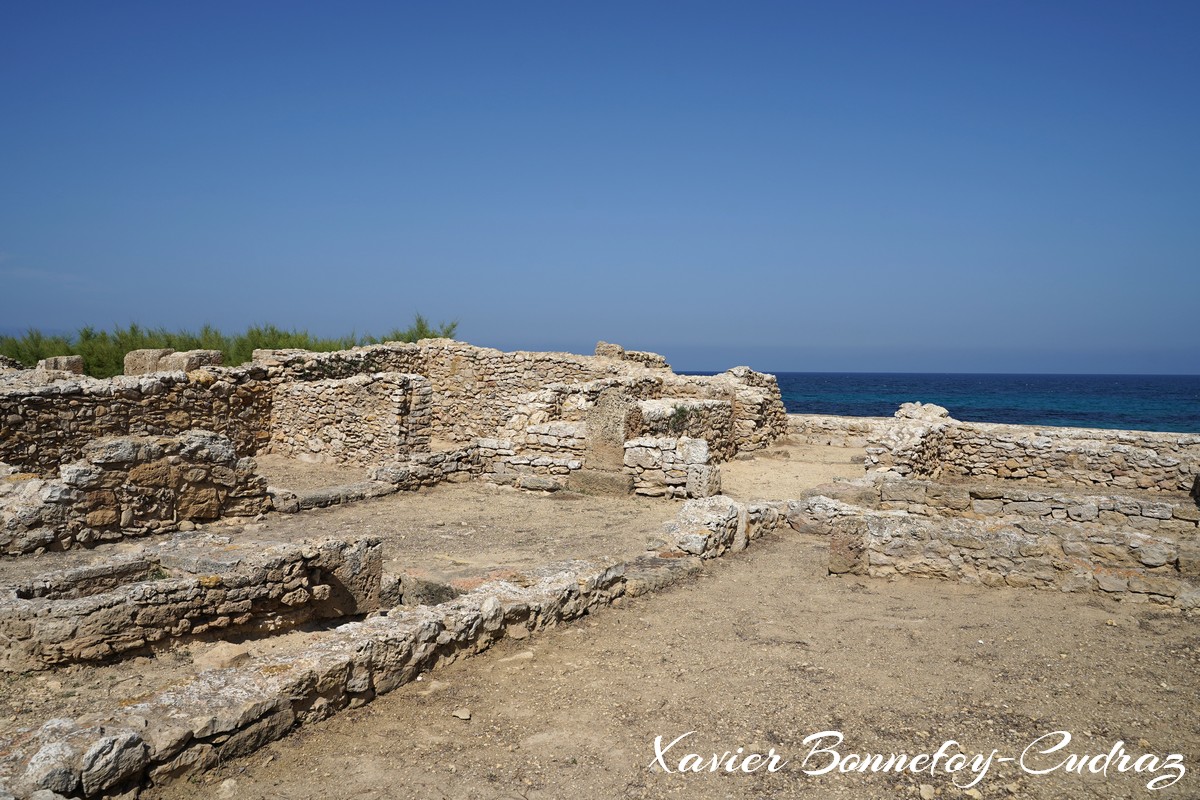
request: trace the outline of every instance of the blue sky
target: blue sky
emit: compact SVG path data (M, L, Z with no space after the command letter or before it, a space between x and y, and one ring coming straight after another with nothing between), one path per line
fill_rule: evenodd
M263 321L328 335L403 327L415 314L460 321L459 338L499 348L589 350L598 338L665 353L678 369L718 369L741 363L772 371L1200 372L1200 4L1153 2L443 2L17 3L0 4L0 331L123 324L237 328Z

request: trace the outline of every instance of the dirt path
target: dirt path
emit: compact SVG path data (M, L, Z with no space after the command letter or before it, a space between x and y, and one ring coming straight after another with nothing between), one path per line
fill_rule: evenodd
M943 798L1194 798L1200 796L1200 720L1195 716L1200 662L1200 627L1176 613L1150 606L1031 590L993 590L933 581L825 577L823 541L783 533L761 541L746 553L711 563L695 582L601 612L594 619L493 650L434 673L375 702L304 730L200 779L142 795L153 800L236 797L329 800L347 798L539 798ZM934 753L944 740L958 740L963 752L1015 757L1040 735L1064 729L1075 737L1060 755L1107 753L1119 739L1134 755L1182 753L1189 773L1176 785L1154 793L1145 788L1153 774L1028 774L995 762L970 795L953 786L946 774L804 774L826 762L816 755L805 767L805 737L828 729L845 734L841 753ZM673 769L684 753L776 752L789 762L775 773L668 774L650 769L657 735L670 739L696 731L664 759ZM1033 769L1062 760L1047 756L1027 761ZM469 721L453 715L466 708Z

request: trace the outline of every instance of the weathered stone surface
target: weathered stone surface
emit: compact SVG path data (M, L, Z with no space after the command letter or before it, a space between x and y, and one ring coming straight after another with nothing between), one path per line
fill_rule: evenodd
M306 460L367 465L379 464L428 448L431 427L430 404L432 394L428 379L418 375L388 372L323 380L288 383L276 388L272 407L270 432L272 452Z
M174 352L172 349L141 349L128 352L124 358L124 375L142 375L157 372L166 367L160 367L160 363L164 357Z
M193 662L198 670L211 670L224 669L236 666L248 660L250 656L246 645L223 642L215 645L209 649L193 658Z
M571 473L568 488L585 494L623 496L632 493L634 486L634 476L627 473L585 469Z
M80 768L83 792L90 796L121 785L139 777L148 764L148 749L140 736L132 732L124 732L106 736L94 744L83 756Z
M76 355L68 355L47 358L38 361L36 369L50 371L65 372L82 375L84 371L84 365L82 356Z

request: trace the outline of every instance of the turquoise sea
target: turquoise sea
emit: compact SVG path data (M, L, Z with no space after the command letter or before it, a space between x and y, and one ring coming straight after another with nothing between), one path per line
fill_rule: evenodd
M900 403L912 401L931 402L946 407L954 418L966 421L1200 433L1200 375L1178 376L1152 375L1061 375L840 373L776 373L788 412L864 416L891 416Z

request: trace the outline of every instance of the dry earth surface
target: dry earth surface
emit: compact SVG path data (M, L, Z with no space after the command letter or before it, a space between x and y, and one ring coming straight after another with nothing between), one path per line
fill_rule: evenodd
M970 793L954 786L974 776L920 773L806 775L831 757L808 754L805 736L831 729L845 735L838 753L934 753L945 740L956 739L963 753L1015 757L1040 735L1065 729L1075 738L1057 757L1031 758L1030 767L1050 767L1068 754L1105 754L1120 740L1134 755L1181 753L1189 770L1200 764L1200 723L1196 719L1200 634L1196 621L1165 608L1031 590L994 590L919 579L878 580L826 576L824 541L785 531L758 541L744 553L707 563L699 578L664 592L626 601L574 625L499 645L488 653L441 669L368 705L306 729L195 780L144 792L150 800L193 798L432 798L786 798L1200 798L1200 781L1190 772L1175 786L1151 793L1148 774L1026 774L1012 764L994 763ZM205 526L204 534L271 539L374 534L384 538L387 569L428 574L464 583L561 559L629 555L640 551L679 507L660 500L536 494L463 483L260 521ZM198 642L114 665L7 676L0 686L0 733L56 716L109 707L194 678L193 657L212 645ZM819 483L862 475L862 450L785 444L757 457L722 465L724 490L737 499L794 497ZM774 750L786 763L776 772L675 774L679 759L691 751L709 758L742 747L744 754ZM323 466L268 462L271 477L302 489L362 478ZM301 649L321 632L310 629L247 644L254 653ZM668 742L690 731L663 759L673 772L651 767L656 736ZM69 560L103 556L104 551L30 558L22 569Z
M1194 716L1200 643L1196 624L1162 608L1029 590L986 589L932 581L825 577L823 541L782 533L760 541L743 554L711 563L696 581L601 612L586 622L497 647L487 654L439 670L367 706L308 728L198 780L148 794L157 800L235 797L328 800L335 798L827 798L961 797L1076 798L1198 797L1200 784L1190 772L1176 786L1149 793L1146 775L1023 774L1011 764L993 765L971 796L952 786L946 774L804 774L805 736L834 729L846 735L840 753L934 752L945 739L958 740L965 752L1017 757L1037 736L1064 729L1075 737L1064 753L1104 754L1120 739L1132 753L1182 753L1190 769L1200 760L1200 726ZM772 747L789 762L777 773L668 774L652 768L655 736L670 740L695 730L667 763L687 753L766 752ZM1029 765L1043 768L1057 760L1043 756Z

